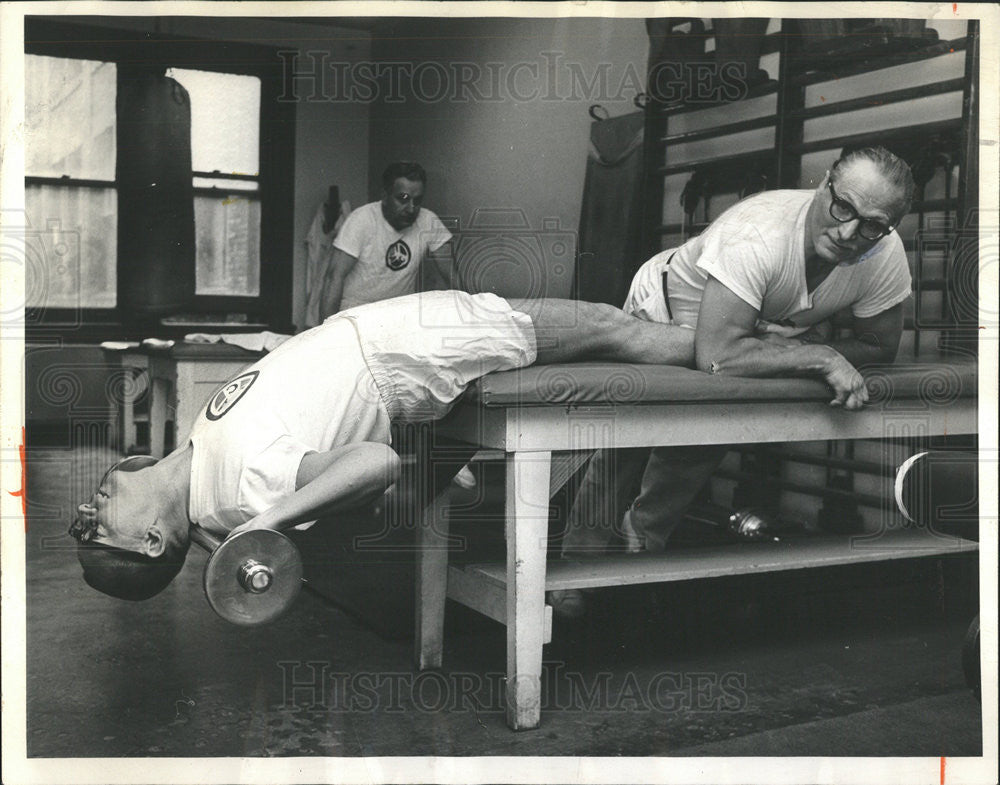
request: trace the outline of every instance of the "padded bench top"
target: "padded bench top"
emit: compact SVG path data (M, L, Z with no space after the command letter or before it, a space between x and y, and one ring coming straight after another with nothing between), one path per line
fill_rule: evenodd
M599 404L647 404L677 402L699 403L741 401L830 401L831 393L826 384L815 379L785 378L762 379L716 376L679 366L594 363L578 363L541 366L490 374L478 380L471 389L470 398L488 407ZM959 398L974 397L977 392L976 364L972 362L947 363L899 364L867 368L864 372L872 404L894 400L923 399L936 405L945 405Z

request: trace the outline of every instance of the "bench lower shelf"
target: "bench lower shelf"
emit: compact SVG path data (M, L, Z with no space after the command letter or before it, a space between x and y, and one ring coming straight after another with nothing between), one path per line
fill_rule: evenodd
M660 553L610 555L595 559L574 561L551 561L546 565L545 591L679 581L904 559L946 556L978 552L978 543L922 529L901 529L874 534L853 536L801 534L783 537L779 542L750 542L700 548L688 548ZM448 596L502 623L506 623L507 568L504 563L491 562L449 567ZM550 640L551 608L546 605L545 640Z

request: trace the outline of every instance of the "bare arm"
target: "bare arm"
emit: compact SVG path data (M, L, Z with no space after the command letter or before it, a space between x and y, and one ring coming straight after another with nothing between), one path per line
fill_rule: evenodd
M398 480L400 461L395 452L385 444L370 442L361 442L343 446L327 452L308 453L302 458L296 478L296 491L250 521L235 529L230 534L253 528L283 529L343 510L357 508L376 499Z
M833 348L857 368L865 365L890 363L894 361L901 338L903 326L903 305L899 304L874 316L866 318L855 317L852 327L853 335L849 338L837 340L824 340L820 342Z
M460 288L455 263L453 243L449 241L433 251L428 251L428 257L432 264L430 274L424 277L430 281L425 281L426 289L451 289Z
M832 388L834 395L830 405L842 405L848 409L859 409L868 398L863 378L849 361L833 347L820 344L801 344L794 342L780 345L757 338L752 331L759 313L719 281L710 276L703 295L695 338L695 355L696 367L706 372L749 377L806 376L821 378Z
M345 279L357 263L357 258L348 254L340 249L334 248L332 259L323 282L323 286L320 301L320 319L324 319L336 313L340 310Z

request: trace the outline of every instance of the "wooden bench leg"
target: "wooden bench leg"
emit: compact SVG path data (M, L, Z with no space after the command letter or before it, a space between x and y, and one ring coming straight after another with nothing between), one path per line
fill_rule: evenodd
M540 721L541 697L541 678L544 630L546 550L551 452L507 454L506 461L507 633L507 666L506 709L507 723L514 730L536 728Z
M125 367L124 372L130 376L124 385L121 407L121 423L122 431L120 439L120 446L122 454L128 454L137 447L137 433L135 421L135 405L140 393L145 385L145 371Z
M416 573L415 663L420 670L441 667L442 661L445 608L447 588L448 554L447 549L451 490L446 488L423 510L417 534Z
M165 454L165 443L168 399L170 391L170 385L169 380L151 375L150 404L149 403L150 452L153 457L162 458Z

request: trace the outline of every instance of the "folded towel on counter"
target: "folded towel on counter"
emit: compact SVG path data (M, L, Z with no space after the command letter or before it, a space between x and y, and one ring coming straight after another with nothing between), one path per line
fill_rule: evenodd
M100 344L100 348L110 351L126 351L126 350L139 348L140 344L134 341L105 341Z
M189 343L217 343L222 342L238 346L249 351L271 351L292 336L268 331L254 333L232 333L222 334L192 333L185 335L184 340Z
M152 338L146 338L140 342L132 341L107 341L100 344L100 348L110 351L123 351L140 348L163 350L170 350L175 344L176 341Z
M167 350L171 349L175 345L175 341L171 340L151 338L147 338L142 341L142 347L150 349Z

